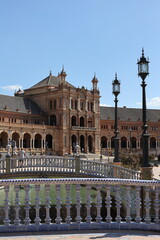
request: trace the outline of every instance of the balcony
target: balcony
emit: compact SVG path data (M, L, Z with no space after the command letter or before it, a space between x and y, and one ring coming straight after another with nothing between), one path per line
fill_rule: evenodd
M94 127L86 127L76 126L72 126L72 130L80 130L91 131L95 131L98 130Z

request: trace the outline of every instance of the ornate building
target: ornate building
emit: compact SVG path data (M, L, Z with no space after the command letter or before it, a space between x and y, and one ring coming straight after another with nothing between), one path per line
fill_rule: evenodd
M70 154L74 152L74 148L78 142L81 152L89 153L87 152L98 153L100 148L100 121L99 92L97 86L98 81L95 75L92 80L93 89L90 91L84 88L76 88L65 80L67 75L63 69L55 78L50 71L49 76L30 88L23 91L20 90L16 92L14 97L2 95L0 95L1 102L0 107L0 142L1 152L6 151L5 149L9 139L13 139L16 143L17 148L25 148L26 152L34 153L36 152L43 153L48 150L51 154L62 155L66 153Z
M67 75L63 68L61 73L54 77L51 72L47 77L30 88L23 91L20 90L15 93L15 96L0 95L0 149L1 153L6 152L6 147L9 140L13 139L16 143L18 149L24 148L27 153L43 153L47 152L56 155L73 154L77 143L79 144L81 153L100 153L100 151L107 155L112 153L114 148L114 107L100 107L100 94L97 86L98 81L95 75L92 80L92 90L90 91L83 87L78 89L65 80ZM118 108L118 121L120 144L120 150L126 152L131 151L136 152L141 150L142 119L141 115L142 109ZM147 110L147 118L148 116L150 150L158 153L160 148L160 110Z

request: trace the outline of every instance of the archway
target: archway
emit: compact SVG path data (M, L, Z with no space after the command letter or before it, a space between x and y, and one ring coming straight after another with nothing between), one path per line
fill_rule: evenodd
M101 148L107 148L107 137L103 136L101 138Z
M131 147L133 148L137 148L137 142L135 137L131 137Z
M23 137L23 148L30 148L30 141L31 137L29 133L25 133Z
M89 135L88 138L88 149L90 153L93 152L93 139L91 135Z
M126 137L122 137L121 140L121 148L127 148L127 138Z
M5 148L6 148L6 147L8 143L8 134L6 132L2 132L0 135L0 147Z
M71 121L72 126L76 126L76 117L74 116L72 116Z
M47 134L46 137L46 146L44 147L48 148L52 148L52 135L51 134Z
M83 127L84 127L84 117L80 117L80 126Z
M12 139L16 142L16 147L20 148L19 147L19 139L20 137L18 133L16 132L15 131L12 135Z
M35 148L41 148L41 140L42 138L40 134L36 134L35 137Z
M153 137L151 137L150 140L150 148L156 148L156 139Z
M80 148L81 152L84 152L85 150L85 139L83 135L81 135L80 138Z

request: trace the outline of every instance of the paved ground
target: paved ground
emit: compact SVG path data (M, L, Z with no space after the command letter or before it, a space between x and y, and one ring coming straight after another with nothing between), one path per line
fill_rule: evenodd
M104 231L106 232L96 233L86 233L76 234L75 232L72 234L67 234L69 233L63 234L43 233L38 233L40 234L34 233L29 234L31 235L26 234L20 235L21 234L15 235L11 235L5 234L7 235L1 235L0 233L0 240L160 240L160 234L157 232L151 232L133 231Z

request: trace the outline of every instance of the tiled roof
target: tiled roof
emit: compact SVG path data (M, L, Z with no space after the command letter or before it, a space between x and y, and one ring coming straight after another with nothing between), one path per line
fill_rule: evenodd
M14 112L27 113L38 114L42 114L42 110L38 107L38 105L31 100L27 98L19 97L14 96L0 95L0 110L4 110Z
M117 112L117 116L120 121L142 121L142 109L132 108L128 108L124 107L122 108L118 108ZM107 107L101 106L100 109L100 119L103 120L114 120L115 118L115 108L113 107ZM147 121L151 122L155 122L160 121L160 110L152 109L147 109Z
M44 79L33 86L32 85L31 89L41 87L48 86L46 85L51 86L58 87L59 84L61 79L60 78L60 77L53 76L51 73L49 76ZM69 87L75 88L75 87L66 81L66 85Z

